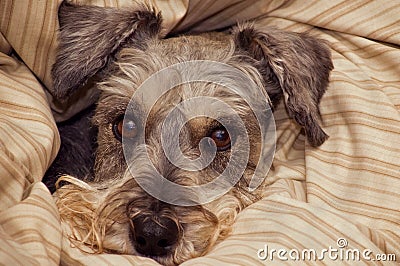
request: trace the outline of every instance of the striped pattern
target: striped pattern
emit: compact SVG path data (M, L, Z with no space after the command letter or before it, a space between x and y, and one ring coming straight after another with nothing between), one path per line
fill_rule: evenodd
M243 2L238 0L228 1L172 1L152 0L153 4L163 12L165 32L204 31L227 26L238 20L254 18L264 14L258 22L292 31L308 31L329 41L331 45L335 69L332 73L330 87L321 104L324 128L330 135L329 140L318 149L311 148L306 142L300 128L288 119L284 107L280 106L275 114L278 140L275 159L268 177L273 184L266 189L263 200L252 205L239 215L231 236L217 245L213 251L203 257L187 261L183 265L253 265L271 263L268 259L264 261L257 258L257 251L267 244L270 249L312 249L321 250L330 246L337 248L336 240L341 237L348 241L348 248L369 249L375 254L395 253L399 263L400 259L400 52L400 5L398 1L345 0L327 1L259 1ZM49 70L53 62L56 44L58 1L0 0L0 265L79 265L158 265L153 260L131 256L103 255L87 255L71 247L67 239L61 237L61 228L52 198L40 180L45 170L55 155L59 144L45 91L40 84L51 87ZM85 98L69 108L58 106L49 99L51 108L57 119L62 120L83 107ZM130 5L128 0L76 0L75 2L124 8ZM312 264L332 264L336 262L328 258ZM11 53L11 46L26 65L21 64ZM381 265L380 261L364 261L359 264ZM274 263L282 262L275 257ZM353 262L339 261L349 265Z

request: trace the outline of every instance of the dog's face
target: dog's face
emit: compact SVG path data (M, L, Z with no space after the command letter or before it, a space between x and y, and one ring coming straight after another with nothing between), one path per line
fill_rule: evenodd
M132 48L122 49L117 63L120 67L104 82L99 87L102 91L94 120L99 130L97 157L95 168L95 183L106 184L107 195L102 200L99 217L119 217L118 222L106 230L113 232L111 237L106 233L104 237L104 248L126 253L150 256L165 264L179 263L189 258L201 255L211 247L221 235L227 234L236 215L240 210L258 198L257 193L249 193L244 183L250 179L258 162L261 139L256 118L251 109L241 97L221 86L211 83L198 82L177 86L158 98L149 114L145 116L143 102L137 101L131 102L132 109L127 112L128 106L138 87L154 73L181 60L193 60L193 52L200 59L213 60L212 55L229 62L229 48L235 44L228 40L224 45L201 36L192 36L173 39L152 41L145 51ZM223 126L234 122L229 113L219 108L214 108L212 118L206 116L213 107L208 104L190 104L187 100L200 98L220 99L230 106L245 124L250 142L250 156L240 182L225 195L212 202L190 206L183 206L167 204L149 194L138 185L137 179L151 180L155 174L153 168L166 179L183 186L203 185L212 181L225 170L230 159L232 149L244 149L240 134L231 133ZM192 162L201 156L200 145L201 140L204 154L209 149L216 148L215 157L208 166L198 171L190 171L175 165L167 158L166 153L180 152ZM163 127L167 136L178 136L179 147L174 146L172 137L166 137L163 144L161 139ZM122 140L129 142L124 146L131 149L132 158L124 157ZM168 124L168 116L177 105L180 114L174 115ZM181 42L190 46L196 44L195 49L185 52ZM165 193L169 193L168 188L159 188ZM150 89L144 96L152 97ZM199 114L194 118L189 118L194 113ZM260 101L265 102L265 95Z
M60 22L62 26L60 51L52 72L55 80L54 96L61 98L67 96L88 79L97 74L102 81L98 84L101 94L93 122L98 128L98 143L93 182L83 185L79 181L63 187L56 194L62 220L74 228L71 239L91 247L95 251L142 255L151 257L165 265L178 264L190 258L204 254L219 240L228 234L237 214L244 208L259 199L261 187L251 193L247 188L259 161L263 139L258 121L254 111L243 97L221 85L210 82L183 83L160 95L150 109L140 97L134 97L143 83L156 73L168 67L184 62L199 60L223 63L241 72L255 84L261 97L253 98L253 106L263 106L267 101L276 105L283 95L289 114L304 128L310 144L314 146L322 144L328 136L320 128L318 103L326 88L332 65L327 47L310 36L283 32L271 29L266 33L249 24L233 29L231 34L220 33L159 39L161 18L145 8L141 11L123 11L93 7L80 7L63 4L60 10ZM138 182L143 179L151 186L152 179L157 173L167 180L181 186L200 186L213 181L226 170L235 150L249 151L244 171L231 170L228 175L240 175L239 180L228 192L214 200L187 205L166 203L143 189ZM180 168L171 160L181 154L192 163L209 152L214 158L205 166L196 171L191 170L191 163ZM207 101L188 104L188 99L220 99L230 108L230 112ZM226 129L235 128L236 120L230 115L233 111L246 127L246 136L238 131ZM108 17L106 25L100 25L96 19L99 15ZM175 198L189 198L196 203L196 196L178 194ZM171 194L167 187L163 188L157 184L159 193ZM176 70L178 78L187 70ZM178 109L177 115L169 119L171 112ZM151 89L146 97L152 98ZM164 82L174 78L166 76ZM131 156L126 157L126 149Z

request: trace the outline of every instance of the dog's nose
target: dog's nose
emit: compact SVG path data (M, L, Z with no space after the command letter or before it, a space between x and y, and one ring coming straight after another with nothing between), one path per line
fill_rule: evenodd
M156 220L150 217L146 216L141 216L132 220L134 228L134 243L136 251L146 256L159 256L166 255L170 251L171 251L178 240L178 227L176 223L171 219L167 218L160 218Z

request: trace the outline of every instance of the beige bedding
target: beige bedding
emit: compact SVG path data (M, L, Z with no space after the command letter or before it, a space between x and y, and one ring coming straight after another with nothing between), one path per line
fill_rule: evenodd
M330 42L335 67L328 90L320 103L325 130L330 136L329 140L317 149L309 146L299 127L288 119L283 105L276 111L277 135L277 148L273 166L268 175L272 185L266 189L264 199L250 206L238 216L232 235L203 257L187 261L183 265L252 265L272 263L294 263L289 254L295 256L297 251L314 249L320 256L323 249L338 248L338 257L325 255L324 259L299 261L308 264L355 264L341 256L339 252L361 250L360 264L398 264L400 260L400 12L399 1L301 1L270 0L258 1L174 1L154 0L153 4L163 13L165 32L206 31L224 27L245 19L257 18L261 23L292 31L308 31ZM69 107L49 103L46 89L51 86L50 71L57 43L57 7L60 1L0 0L0 265L7 265L129 265L158 265L153 260L132 256L104 255L90 255L79 252L62 235L58 214L51 195L40 181L46 169L57 153L59 142L53 116L58 120L65 119L85 105L86 98ZM74 2L127 8L129 0L80 0ZM264 260L259 258L266 254L261 250L267 246L269 251L283 249L288 252L279 259L277 251ZM397 262L380 262L385 253L388 260L396 256ZM365 249L367 254L373 261L361 256Z

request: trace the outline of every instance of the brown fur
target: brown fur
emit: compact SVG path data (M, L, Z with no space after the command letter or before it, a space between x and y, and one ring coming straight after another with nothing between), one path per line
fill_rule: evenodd
M217 152L216 158L209 166L198 172L189 172L172 165L166 158L160 143L161 124L170 110L184 100L199 96L207 96L224 99L236 112L245 123L250 139L250 157L241 179L229 192L216 200L206 204L189 207L184 207L166 204L150 196L138 185L133 176L144 178L152 174L151 166L143 158L144 146L135 147L135 157L130 161L125 161L121 143L113 134L113 122L124 113L132 96L140 85L155 72L174 64L191 60L210 60L225 63L243 72L262 88L262 93L276 105L283 95L289 114L304 128L309 142L314 146L321 145L328 137L320 127L318 104L327 87L332 64L326 44L306 34L287 33L276 29L263 28L250 24L244 24L233 29L231 34L221 33L208 33L202 35L160 39L160 17L150 10L134 11L92 7L81 7L63 4L60 10L61 29L59 54L53 69L55 81L54 95L61 98L70 95L88 79L96 75L100 76L101 81L98 85L101 94L93 121L98 129L98 145L94 170L94 182L87 183L67 176L60 179L71 183L56 191L57 204L63 223L69 226L68 237L80 248L94 252L105 252L141 255L135 247L135 219L145 216L153 219L155 223L162 223L163 219L168 219L176 224L178 241L171 247L166 255L154 255L154 259L165 265L179 264L188 259L205 254L219 241L228 235L237 214L247 206L260 199L261 191L266 183L251 193L246 188L259 159L261 136L254 113L243 99L217 85L199 83L179 86L161 97L150 114L146 126L140 119L140 112L135 112L137 124L146 129L146 146L156 170L169 180L182 185L196 185L209 182L224 170L230 157L230 150ZM200 118L189 121L180 132L180 148L185 155L193 159L199 156L198 142L219 124L213 118ZM128 166L133 166L133 171L127 171ZM142 103L137 103L138 111ZM234 145L244 145L239 141Z

